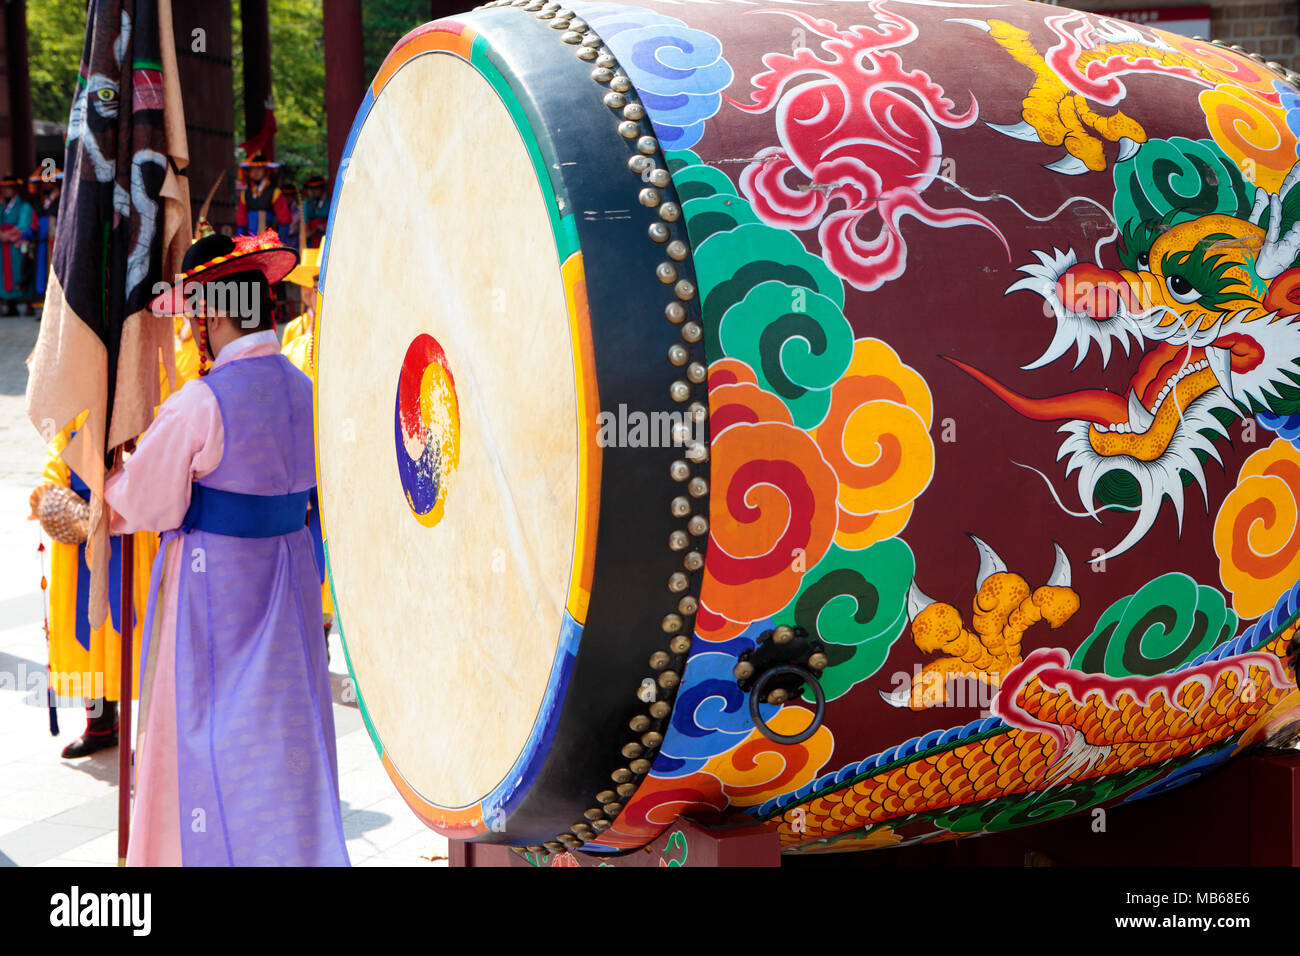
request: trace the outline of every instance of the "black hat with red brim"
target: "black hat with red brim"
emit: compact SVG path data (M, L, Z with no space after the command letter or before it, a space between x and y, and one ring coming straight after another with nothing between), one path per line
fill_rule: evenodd
M240 237L236 239L220 234L206 236L194 242L186 253L182 265L183 272L177 281L152 299L150 309L156 316L177 315L186 313L186 299L194 288L238 273L260 272L268 284L279 283L294 269L298 261L297 252L283 245L273 229L256 236Z

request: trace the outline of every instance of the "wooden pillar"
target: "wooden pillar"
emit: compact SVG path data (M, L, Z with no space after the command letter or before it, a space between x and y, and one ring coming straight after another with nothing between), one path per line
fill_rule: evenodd
M327 124L328 169L331 181L336 177L341 156L354 118L363 98L367 81L364 65L362 10L360 0L323 0L323 28L326 69L325 84L325 105Z
M266 0L240 0L244 90L243 103L246 141L255 139L262 131L268 103L272 95L271 52L268 5ZM272 135L263 151L268 159L274 159L274 139Z
M218 231L233 230L235 202L234 177L234 104L231 17L231 0L172 0L175 45L190 159L189 174L192 224L208 192L220 178L221 182L209 209L208 219Z
M0 45L5 59L0 74L4 79L5 107L7 116L0 116L0 134L0 144L7 138L9 147L7 156L0 152L0 176L8 172L25 177L31 173L36 163L33 134L26 18L26 0L8 0L3 5L3 24Z

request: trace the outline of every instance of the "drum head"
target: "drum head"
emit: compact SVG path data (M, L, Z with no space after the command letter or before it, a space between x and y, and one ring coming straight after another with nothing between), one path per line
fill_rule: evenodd
M350 663L386 758L419 796L444 808L472 807L504 781L529 741L551 682L566 618L577 531L579 401L566 292L547 205L528 147L501 98L478 71L455 55L423 55L409 60L386 83L358 129L332 217L319 352L318 418L321 496L333 587L339 601Z

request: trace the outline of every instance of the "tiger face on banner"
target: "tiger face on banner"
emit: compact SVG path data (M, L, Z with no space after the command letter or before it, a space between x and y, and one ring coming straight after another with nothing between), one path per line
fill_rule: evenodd
M647 777L591 849L642 846L686 811L739 810L778 829L788 852L860 849L994 831L1176 788L1271 734L1298 705L1290 652L1300 591L1300 92L1279 73L1222 47L1064 8L887 0L781 8L648 2L571 4L625 68L665 149L691 242L710 368L711 534L690 658L661 747ZM776 744L755 729L733 668L779 625L803 628L825 648L825 720L800 744ZM809 725L813 695L758 707L769 727L790 735Z

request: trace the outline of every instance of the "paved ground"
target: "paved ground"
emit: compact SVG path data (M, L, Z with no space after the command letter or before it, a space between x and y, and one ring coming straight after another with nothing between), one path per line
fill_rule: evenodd
M73 707L59 710L60 738L51 738L42 690L46 657L38 525L26 520L28 494L38 481L44 462L44 444L24 414L25 360L35 341L38 325L32 318L0 318L0 866L112 866L117 860L117 749L109 750L78 761L63 761L58 754L84 727L84 713ZM383 770L354 703L343 703L346 672L337 636L330 644L344 830L354 866L445 866L447 841L423 826L401 800Z

